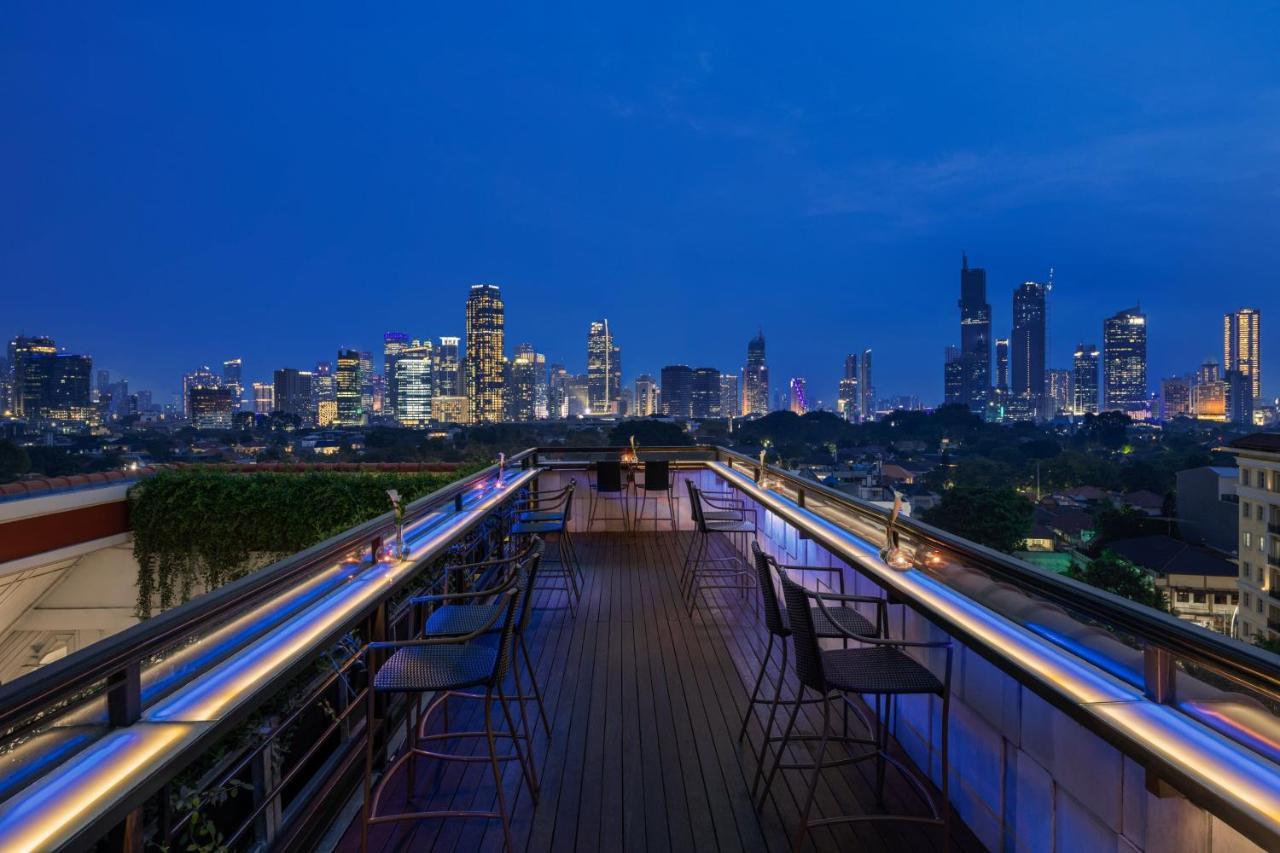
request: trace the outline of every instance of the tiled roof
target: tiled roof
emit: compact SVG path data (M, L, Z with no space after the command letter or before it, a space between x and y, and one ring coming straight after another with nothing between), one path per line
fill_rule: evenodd
M1235 575L1237 571L1235 564L1214 551L1160 534L1119 540L1107 544L1107 549L1136 564L1159 574L1185 574L1226 577Z

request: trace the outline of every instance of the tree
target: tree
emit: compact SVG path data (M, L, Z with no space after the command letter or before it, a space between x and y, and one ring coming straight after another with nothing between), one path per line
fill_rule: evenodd
M1073 562L1067 572L1067 576L1112 593L1140 604L1160 610L1168 610L1164 593L1156 588L1153 577L1140 567L1110 551L1103 551L1101 555L1088 563Z
M1030 531L1034 512L1032 504L1013 489L959 486L943 493L940 504L924 513L924 520L928 523L975 542L1006 553L1011 553L1019 548Z
M30 468L30 458L23 448L8 440L0 440L0 482L7 482L16 479L27 472Z
M632 435L639 447L652 446L687 446L692 444L692 439L682 427L674 423L652 419L626 420L617 424L610 430L608 442L612 446L620 446L629 445Z
M1147 515L1143 512L1128 506L1116 507L1109 505L1099 509L1095 517L1097 535L1094 541L1094 547L1099 550L1108 543L1113 541L1165 533L1167 528L1166 524Z

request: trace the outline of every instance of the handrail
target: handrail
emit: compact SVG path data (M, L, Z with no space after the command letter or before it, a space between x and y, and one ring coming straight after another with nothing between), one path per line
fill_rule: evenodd
M57 700L106 678L171 646L177 641L216 620L259 601L288 583L393 529L394 513L390 511L315 545L95 643L90 646L0 686L0 732L16 724ZM459 497L480 481L494 475L500 466L495 464L450 484L409 504L405 509L405 522L411 521ZM524 463L534 452L528 449L507 460L507 466Z
M1238 682L1280 698L1280 656L1240 641L1200 628L1178 618L969 541L909 517L899 516L894 528L928 547L958 555L967 564L1077 613L1143 639L1181 658L1208 666ZM804 479L771 465L766 465L765 472L804 492L819 495L883 528L890 516L886 510L815 481ZM733 450L716 448L722 458L730 459L756 472L760 461Z

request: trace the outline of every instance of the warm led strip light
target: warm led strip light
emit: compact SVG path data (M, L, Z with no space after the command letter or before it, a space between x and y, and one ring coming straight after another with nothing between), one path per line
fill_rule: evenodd
M140 722L110 733L0 806L0 851L46 850L64 843L149 776L158 760L255 695L271 678L311 651L317 642L385 592L385 587L415 572L418 559L455 538L478 517L483 517L539 474L537 468L510 472L496 485L482 485L464 499L464 511L433 513L416 522L410 534L410 555L406 561L382 561L357 574L336 590L150 708Z
M901 571L885 565L876 547L783 497L764 489L743 474L714 461L707 466L722 479L792 525L805 528L815 540L883 586L923 605L926 613L934 613L961 628L992 651L1013 661L1017 666L1058 690L1065 699L1084 708L1114 729L1180 768L1183 772L1280 836L1280 767L1191 719L1171 706L1152 702L1130 685L1048 643L1021 626L949 588L916 569Z

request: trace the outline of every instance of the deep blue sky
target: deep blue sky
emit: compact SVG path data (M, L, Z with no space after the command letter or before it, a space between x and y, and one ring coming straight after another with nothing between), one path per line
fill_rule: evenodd
M592 4L548 10L544 4L304 4L286 11L269 4L156 4L142 12L107 4L7 4L0 35L0 334L43 331L141 387L172 392L185 368L241 354L249 381L285 365L308 366L346 344L375 349L387 327L427 336L462 333L463 301L470 282L500 283L508 303L509 348L522 339L582 370L588 321L607 315L622 347L626 380L672 361L737 368L748 337L763 324L775 381L805 374L815 396L830 400L846 351L874 348L879 392L940 397L943 346L956 340L959 253L987 268L997 335L1007 333L1012 287L1056 267L1049 364L1064 366L1077 339L1100 343L1101 318L1139 300L1150 315L1152 380L1220 355L1221 313L1247 303L1263 310L1265 391L1280 392L1280 12L1274 3L1046 4L1041 11L956 4L838 4L752 10L734 2L687 9Z

